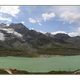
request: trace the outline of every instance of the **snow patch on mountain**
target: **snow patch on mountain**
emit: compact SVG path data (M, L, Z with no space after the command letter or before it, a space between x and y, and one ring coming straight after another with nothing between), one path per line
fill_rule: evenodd
M22 37L22 34L21 34L17 32L12 28L0 28L0 30L7 31L5 32L10 33L16 35L18 37Z
M3 41L5 40L5 38L4 34L0 32L0 40Z
M22 34L21 34L17 32L15 30L13 34L17 36L18 37L22 37Z

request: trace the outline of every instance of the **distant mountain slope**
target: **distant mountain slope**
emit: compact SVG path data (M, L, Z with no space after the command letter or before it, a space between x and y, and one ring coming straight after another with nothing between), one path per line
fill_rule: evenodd
M71 37L67 34L57 33L59 34L53 35L49 33L44 34L36 31L34 30L30 30L22 24L20 23L15 24L13 23L9 25L3 24L4 23L0 24L0 56L31 56L46 55L73 55L80 54L80 36L72 37Z

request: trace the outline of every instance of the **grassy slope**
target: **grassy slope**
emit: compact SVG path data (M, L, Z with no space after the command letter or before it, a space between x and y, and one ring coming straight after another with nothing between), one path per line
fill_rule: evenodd
M8 49L4 48L0 48L0 56L25 56L32 57L36 57L40 55L80 55L80 48L76 48L74 45L70 44L63 44L55 43L57 44L52 43L54 44L49 44L44 46L38 47L36 51L34 49L32 50L33 49L27 50L25 47L25 50L24 50L20 48L21 49L17 48L19 49L15 48L17 49L13 48L10 49L6 48Z

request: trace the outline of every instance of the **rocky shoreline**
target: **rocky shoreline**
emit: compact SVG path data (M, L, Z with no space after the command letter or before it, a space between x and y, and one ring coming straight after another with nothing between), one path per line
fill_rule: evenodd
M11 69L0 69L0 74L3 74L1 75L5 74L6 75L7 74L12 75L17 74L15 75L19 74L23 75L24 74L54 74L52 75L56 74L60 74L58 75L63 74L61 75L68 74L72 74L70 75L74 74L72 75L76 74L80 74L80 69L73 71L53 71L40 73L38 72L30 72L23 70Z

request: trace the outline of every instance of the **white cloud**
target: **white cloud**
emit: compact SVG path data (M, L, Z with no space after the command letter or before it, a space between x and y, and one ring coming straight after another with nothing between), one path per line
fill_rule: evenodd
M8 18L0 16L0 20L2 21L6 21L11 22L13 20L10 18Z
M24 24L26 22L23 21L20 23Z
M10 15L14 17L16 16L16 13L17 15L20 11L19 6L0 6L0 13L5 13Z
M77 24L73 26L75 26L74 29L75 31L67 33L68 35L72 37L75 36L80 36L80 27L77 26L80 26L80 6L55 6L57 7L52 7L52 10L51 11L55 10L54 11L59 20L63 21L63 25L64 24L67 22L69 22L71 25L71 23L75 23Z
M61 20L62 18L64 22L65 20L69 22L70 23L76 22L80 21L80 14L78 13L69 12L65 12L60 15Z
M50 33L54 35L60 33L68 34L64 31L58 31L54 32L52 32Z
M51 12L52 13L43 13L42 16L43 20L46 21L51 19L55 17L55 13Z
M4 34L0 32L0 40L3 41L5 40L5 38Z
M45 34L46 32L40 30L39 32Z
M31 30L36 30L33 28L31 28Z
M80 27L78 27L76 31L68 33L68 35L72 37L76 36L80 36Z
M74 31L75 32L70 32L68 33L64 31L59 31L51 32L51 34L55 35L59 33L67 34L72 37L79 36L80 36L80 28L79 26L78 30Z
M54 12L59 19L61 21L65 21L66 23L66 21L70 23L76 22L79 23L80 19L80 6L53 6L51 7L50 7L48 11L50 11Z
M42 24L39 22L38 24L41 26Z
M34 18L29 18L29 22L33 23L37 23L37 20L33 19Z
M39 23L37 24L41 26L42 24L41 23L41 19L40 21L37 17L37 19L29 18L29 22L34 24Z
M54 7L53 5L52 9L53 11L53 7L57 13L58 12L60 12L61 13L66 11L75 12L79 11L80 7L78 6L56 6ZM58 14L59 14L60 13L58 13Z
M46 21L51 19L55 17L55 13L51 12L53 13L44 13L38 18L33 19L35 18L29 18L29 22L34 24L37 23L41 26L42 24L41 23L42 21Z
M80 33L76 32L71 32L67 34L72 37L76 36L80 36Z
M11 16L15 17L16 17L16 16L20 11L19 6L0 6L0 21L3 22L9 23L12 22L12 17ZM12 15L10 16L8 15Z

